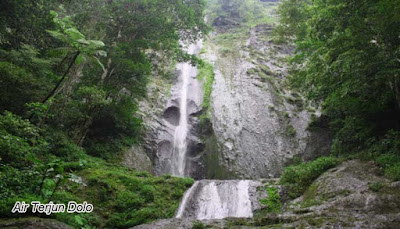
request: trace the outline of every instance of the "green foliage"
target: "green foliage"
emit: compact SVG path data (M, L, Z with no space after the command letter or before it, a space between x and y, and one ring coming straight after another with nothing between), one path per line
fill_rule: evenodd
M26 69L20 67L12 63L8 62L0 62L0 76L1 74L0 85L1 94L0 103L0 111L8 110L12 111L16 113L22 113L25 103L28 103L40 98L44 94L38 90L44 87L42 79L33 77L35 74Z
M290 84L304 92L309 99L316 101L323 101L322 112L327 118L334 135L332 151L335 155L341 155L362 152L366 152L373 158L382 153L388 153L399 156L398 151L399 137L392 134L399 130L400 116L400 62L396 61L399 57L400 40L393 30L400 26L400 20L398 12L400 8L400 2L387 0L377 1L347 1L333 0L329 1L319 0L310 1L304 0L284 0L279 7L280 24L275 32L285 39L296 43L297 51L292 60L293 66Z
M210 107L212 87L214 80L215 75L213 65L209 63L203 61L199 66L199 72L197 76L198 79L204 82L204 95L202 107L206 110Z
M5 112L4 114L0 115L0 155L1 161L5 163L16 164L25 164L30 163L30 159L37 153L41 153L47 144L44 140L39 137L39 129L26 120L21 119L20 117L13 114L9 112Z
M193 178L177 178L169 176L159 177L152 176L147 173L132 171L120 166L112 165L107 165L104 161L88 158L88 162L84 164L82 168L72 174L65 174L66 179L59 186L58 191L53 193L58 181L53 174L59 174L65 166L56 161L51 162L46 166L47 174L41 185L43 176L39 169L35 172L30 169L21 170L7 165L0 166L0 184L2 188L0 192L0 215L10 217L17 217L9 212L16 200L23 200L27 202L38 200L46 203L52 195L52 202L67 204L68 201L87 202L94 204L96 210L90 214L69 214L65 213L50 215L77 228L85 225L101 227L126 228L152 221L156 219L173 217L185 190L193 184ZM40 186L40 192L37 191Z
M268 197L265 199L261 199L260 202L264 205L266 205L266 207L265 211L268 213L278 213L282 211L282 205L281 198L279 192L279 191L276 187L272 187L266 186L267 194L268 192Z
M378 165L383 169L385 177L394 180L400 180L400 153L399 149L400 145L400 132L396 131L390 130L384 137L378 140L372 138L368 143L367 151L363 154L367 156L367 159L374 159Z
M207 227L200 221L194 221L192 227L192 229L204 229Z
M293 138L295 137L297 133L295 128L293 126L289 125L286 127L286 135L289 137Z
M206 14L209 16L209 20L212 24L217 17L224 17L247 26L254 26L258 24L272 24L276 22L275 12L277 5L275 2L266 2L255 0L249 0L245 1L237 0L209 0Z
M400 163L396 163L398 164L394 164L394 165L389 167L384 170L384 173L386 177L395 181L399 181L400 179Z
M87 188L79 195L86 198L94 203L99 208L97 213L105 217L112 214L112 217L104 224L118 228L125 228L148 222L160 218L167 218L173 216L179 204L180 199L183 195L184 191L193 184L193 180L180 178L144 176L140 173L134 173L120 167L109 167L101 166L101 167L83 171L79 174L84 174L88 180Z
M372 183L368 184L370 190L374 191L375 192L379 192L384 186L382 183L378 182L374 183Z
M386 168L393 166L396 164L400 163L400 159L398 155L390 154L383 154L376 158L376 160L377 164L381 167Z
M75 1L45 0L5 0L0 2L0 197L0 216L5 217L22 217L9 212L16 200L66 203L71 200L79 202L87 201L94 204L95 212L91 214L54 214L49 216L78 228L110 227L115 228L125 228L157 219L172 217L185 190L194 183L192 179L157 177L123 168L116 163L126 148L138 143L141 139L142 122L137 113L139 101L146 95L147 84L151 75L160 73L160 69L173 69L174 63L181 59L196 61L195 57L182 51L178 41L192 42L207 32L203 12L205 2L195 0L183 1L137 0L104 1L90 0Z
M304 193L304 192L314 180L324 172L333 167L337 165L338 161L332 157L320 157L314 161L301 163L301 164L290 166L284 169L280 179L280 183L287 186L289 189L289 197L293 198L297 197Z
M35 44L40 49L48 46L52 41L51 39L45 31L45 29L52 29L54 26L48 13L50 9L53 5L54 1L42 0L31 1L29 0L5 0L0 2L0 45L5 48L8 49L19 47L23 44Z

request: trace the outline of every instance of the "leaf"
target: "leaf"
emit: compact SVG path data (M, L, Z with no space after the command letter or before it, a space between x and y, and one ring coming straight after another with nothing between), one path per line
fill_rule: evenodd
M90 44L87 40L83 39L79 39L78 41L77 39L77 42L82 44L89 45Z
M74 220L75 218L75 222L79 225L84 225L83 218L81 216L77 215L75 215Z
M79 41L77 40L85 39L85 36L80 32L76 29L74 28L69 28L64 31L67 35L70 38L74 41Z
M102 41L96 40L89 40L89 42L88 40L89 44L88 48L92 50L94 50L104 47L105 45Z
M90 58L93 62L98 64L99 65L100 65L104 72L105 68L103 64L102 64L98 58L91 56Z
M95 53L98 55L103 57L107 57L107 52L103 50L99 50Z
M55 38L64 42L68 42L68 40L66 36L64 34L54 30L46 30L49 34Z
M50 11L50 15L54 17L55 18L59 17L58 16L58 13L52 10Z
M84 55L81 54L80 53L76 59L75 64L78 65L84 61L86 61L86 57L85 59Z
M76 51L71 47L61 47L53 49L48 52L48 55L52 57L57 57L64 56L71 52Z

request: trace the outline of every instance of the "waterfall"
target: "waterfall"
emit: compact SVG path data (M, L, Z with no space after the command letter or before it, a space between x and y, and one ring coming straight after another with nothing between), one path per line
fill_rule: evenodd
M176 214L176 218L195 218L199 220L212 219L221 219L229 217L234 217L249 218L253 216L252 205L251 199L249 193L249 184L254 181L244 180L200 180L195 182L191 188L186 191ZM190 133L191 124L189 122L189 116L191 111L188 111L188 101L194 98L198 91L199 85L195 83L196 79L197 69L188 63L178 63L177 68L180 73L178 85L179 110L180 114L179 119L179 123L174 132L173 147L171 158L170 172L174 176L182 177L187 176L191 168L186 168L188 158L187 157L188 140ZM186 51L190 54L195 54L200 50L201 42L187 46Z
M229 217L234 217L249 218L253 217L252 208L249 192L249 185L250 181L246 180L228 180L224 181L220 180L202 180L196 182L185 194L175 218L195 218L199 220L210 219L221 219Z
M196 76L197 72L196 66L195 68L189 63L179 63L177 68L181 73L181 86L179 94L180 98L180 104L179 109L180 113L179 124L175 129L173 150L171 168L171 174L174 176L182 177L186 175L185 172L186 161L187 141L188 133L189 129L188 120L188 112L187 108L188 100L188 94L189 80L191 76ZM194 54L199 48L199 44L190 44L187 51L190 54Z
M193 191L196 190L197 186L199 185L199 181L196 181L192 186L191 188L186 191L180 205L176 215L176 218L182 218L184 212L187 206L188 200L193 197L192 196Z

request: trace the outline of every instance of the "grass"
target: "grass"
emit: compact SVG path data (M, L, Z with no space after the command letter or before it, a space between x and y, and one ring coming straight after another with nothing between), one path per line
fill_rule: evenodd
M44 203L51 201L66 204L70 201L75 201L79 203L86 201L94 205L94 211L89 214L72 214L64 213L52 214L51 217L77 228L88 226L102 228L128 228L137 225L150 222L157 219L173 217L185 190L193 184L193 179L189 178L179 178L168 176L155 177L146 172L139 172L114 164L109 164L100 159L88 157L85 165L81 168L75 167L70 167L71 173L74 173L74 179L66 179L60 186L51 198L47 195L31 194L35 192L19 193L9 197L0 200L0 214L5 217L18 217L9 212L16 200L22 200L28 202L38 200ZM42 217L49 217L44 215L35 215ZM23 216L28 216L32 214L27 214Z
M314 161L308 162L304 162L297 165L290 166L284 169L283 173L280 180L280 184L287 186L289 191L289 195L291 198L295 198L303 194L314 180L323 173L329 169L336 166L338 164L338 160L332 157L320 157Z

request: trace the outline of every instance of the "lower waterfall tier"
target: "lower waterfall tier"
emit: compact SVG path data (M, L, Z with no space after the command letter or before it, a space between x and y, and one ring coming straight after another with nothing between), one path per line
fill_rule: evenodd
M251 193L260 182L247 180L201 180L195 182L191 188L185 193L175 218L195 218L200 220L205 219L221 219L230 217L253 218L253 206L251 197Z

